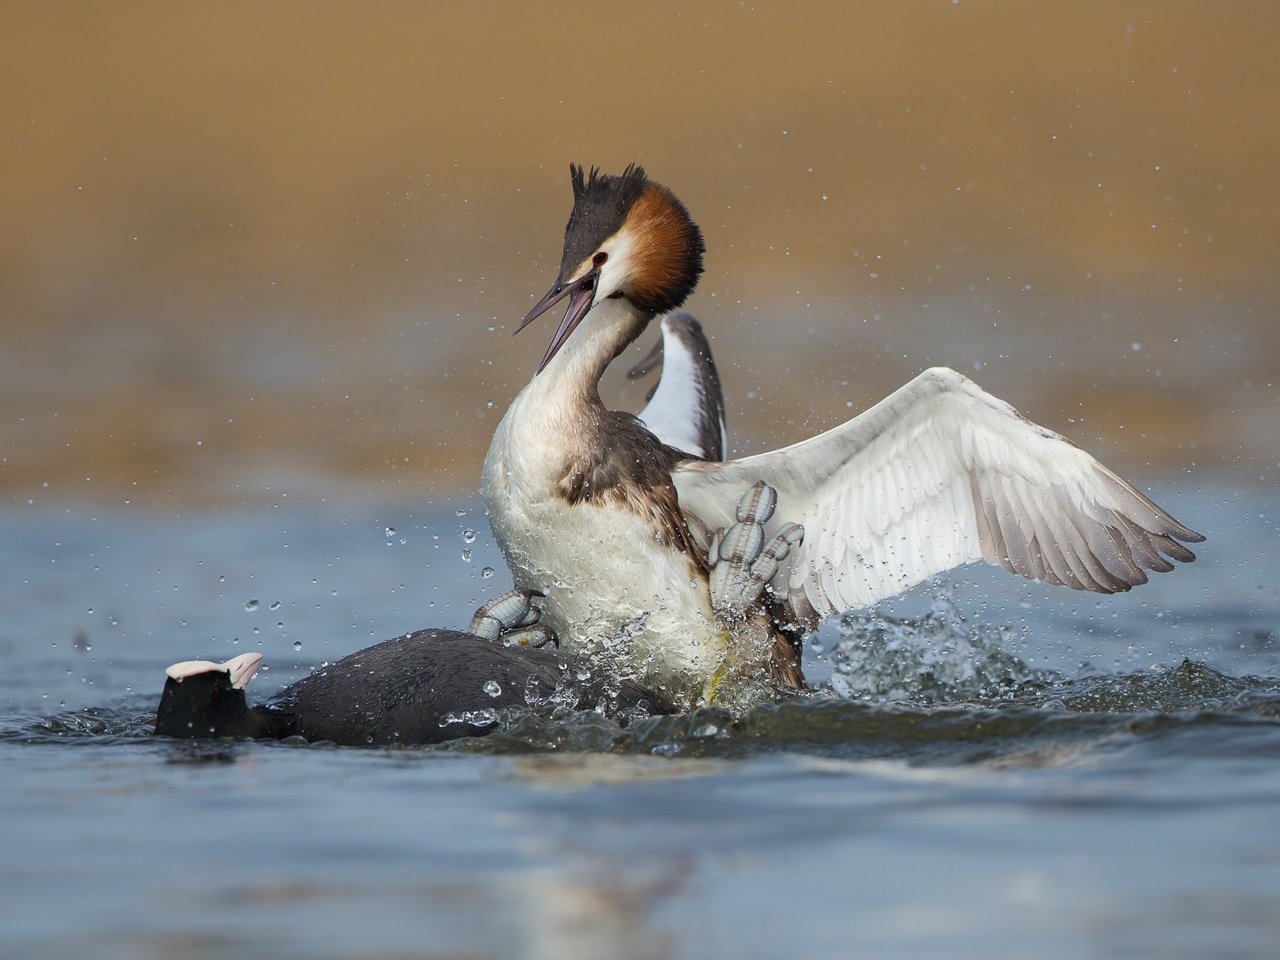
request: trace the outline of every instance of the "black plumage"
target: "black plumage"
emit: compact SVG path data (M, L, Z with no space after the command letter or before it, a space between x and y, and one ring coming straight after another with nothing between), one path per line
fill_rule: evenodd
M430 744L491 732L493 725L468 723L463 717L481 710L524 706L531 691L539 698L549 698L575 660L554 650L507 646L453 630L425 629L369 647L319 669L288 687L261 705L249 707L244 690L233 687L227 673L215 670L178 680L168 678L157 712L156 735L187 738L232 737L281 738L297 735L309 740L351 745L378 744ZM671 712L666 700L626 680L614 691L601 690L599 684L575 690L578 708L589 709L606 700L613 709L641 708L652 713Z

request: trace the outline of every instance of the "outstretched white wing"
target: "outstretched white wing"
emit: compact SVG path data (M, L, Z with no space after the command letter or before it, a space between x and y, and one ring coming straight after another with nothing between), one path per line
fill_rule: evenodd
M1025 577L1110 594L1147 581L1146 570L1167 571L1195 556L1180 543L1204 540L1065 438L1025 420L1017 411L953 370L934 367L859 416L819 436L773 452L722 463L681 462L672 473L683 512L710 530L731 525L738 496L751 484L762 479L778 491L778 506L769 531L790 520L804 525L805 537L771 583L800 623L840 611L866 607L958 565L982 559Z
M632 379L645 375L660 361L662 366L659 382L649 396L647 405L637 416L664 444L704 459L721 460L725 454L726 434L722 391L708 342L697 320L686 312L667 314L660 320L661 338L653 351L628 373Z

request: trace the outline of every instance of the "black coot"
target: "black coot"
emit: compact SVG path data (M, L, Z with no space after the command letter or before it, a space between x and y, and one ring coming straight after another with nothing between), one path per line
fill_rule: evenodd
M573 659L554 650L506 646L465 633L440 629L425 629L369 647L324 667L288 687L263 704L249 707L244 689L262 662L260 653L243 654L222 664L191 660L171 666L157 712L156 735L189 738L230 737L279 738L299 735L310 741L330 741L341 744L428 744L488 733L493 727L463 722L446 722L446 718L480 710L525 705L528 689L545 698L554 692ZM628 681L609 700L618 709L638 708L650 713L673 712L665 699ZM582 690L577 706L592 709L601 698L600 691Z

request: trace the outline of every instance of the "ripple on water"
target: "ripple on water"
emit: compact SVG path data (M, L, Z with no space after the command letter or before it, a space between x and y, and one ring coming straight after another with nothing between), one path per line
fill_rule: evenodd
M638 718L625 727L594 711L574 711L561 704L493 711L491 734L457 740L435 748L409 748L486 754L597 753L692 758L742 758L782 751L851 759L894 758L914 763L951 765L990 762L1008 765L1058 763L1095 749L1164 740L1190 756L1219 751L1224 734L1233 739L1249 731L1266 734L1272 750L1280 729L1280 679L1226 676L1201 663L1187 661L1168 669L1047 682L1037 677L1015 687L1001 686L993 697L926 702L851 700L820 691L779 703L759 705L739 717L715 707L680 715ZM31 744L104 745L151 742L152 703L135 696L124 703L41 716L9 717L0 726L0 741Z

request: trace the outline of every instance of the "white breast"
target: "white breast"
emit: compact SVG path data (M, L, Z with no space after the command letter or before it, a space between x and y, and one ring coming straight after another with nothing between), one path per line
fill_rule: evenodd
M532 385L515 400L497 430L485 462L483 498L493 532L511 568L517 585L546 593L543 619L557 634L563 648L607 657L629 675L680 700L693 699L725 654L721 632L711 612L706 579L691 568L685 555L655 539L655 532L644 518L620 505L589 503L570 505L556 492L567 436L571 436L538 399L529 397Z

